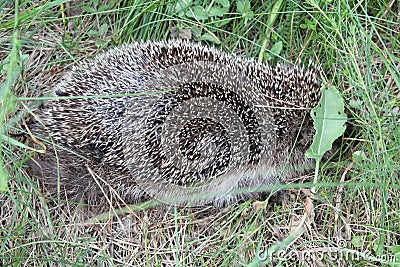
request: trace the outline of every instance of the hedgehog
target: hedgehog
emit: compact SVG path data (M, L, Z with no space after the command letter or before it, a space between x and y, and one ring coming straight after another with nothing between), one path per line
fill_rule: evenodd
M269 190L278 183L295 176L304 174L313 163L303 155L311 141L314 132L308 112L318 102L321 95L317 69L313 67L303 67L280 64L274 67L234 55L194 42L178 40L163 41L142 41L113 48L73 68L54 89L51 93L54 97L46 102L36 113L38 120L32 127L33 134L38 138L48 141L46 153L37 155L28 163L31 173L43 182L46 192L73 200L91 203L98 203L111 198L128 203L134 203L145 199L154 198L169 204L201 205L212 204L220 206L255 197Z

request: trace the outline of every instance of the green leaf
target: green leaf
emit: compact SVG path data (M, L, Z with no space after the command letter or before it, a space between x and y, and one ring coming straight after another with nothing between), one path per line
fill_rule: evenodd
M242 14L242 15L250 11L251 11L250 1L248 0L237 0L237 9L238 13Z
M279 55L281 53L283 46L283 45L282 41L278 41L280 42L275 43L271 48L270 50L272 54L277 55Z
M99 36L99 33L97 31L93 30L90 30L86 33L90 36Z
M216 28L219 28L227 24L233 20L230 18L224 17L226 18L221 18L223 19L213 21L210 25L214 25L213 26L215 25Z
M356 248L358 248L362 247L364 243L364 238L366 237L362 236L354 236L351 241L352 245Z
M217 44L221 44L221 42L216 36L209 33L206 33L202 35L199 39L200 40L209 41Z
M193 34L196 38L199 38L201 36L202 30L200 27L195 26L191 28L191 30Z
M342 97L338 90L332 86L330 88L322 90L322 97L318 105L312 109L311 114L316 132L314 136L312 144L305 154L309 158L314 158L318 161L320 161L325 153L332 148L332 145L335 140L345 132L345 122L347 121L347 117L344 111L344 102Z
M230 1L228 0L215 0L215 3L217 3L221 5L221 6L225 8L229 8L230 6Z
M228 8L212 7L209 11L209 15L212 16L222 17L228 13Z
M254 16L254 12L250 10L250 11L247 12L242 15L246 18L246 19L251 18Z
M102 4L104 5L100 5L98 9L99 12L102 12L110 9L110 7L106 4Z
M300 28L305 29L309 28L308 27L308 25L306 24L300 24Z
M365 160L369 160L368 159L364 151L355 151L352 156L352 160L357 163L359 163Z
M175 8L174 8L176 13L179 13L183 11L189 7L192 6L193 2L192 0L181 0L176 3Z
M361 110L364 106L364 104L362 100L358 99L351 99L349 103L349 106L355 109L357 109Z
M400 252L398 252L394 254L395 258L395 261L392 266L396 266L399 267L400 265ZM397 265L394 265L395 264Z
M374 251L378 254L380 254L381 251L383 251L383 241L381 237L376 238L373 242L373 247Z
M393 254L400 253L400 245L396 245L392 246L389 246L388 248Z
M0 170L0 192L3 192L7 190L8 188L8 175L4 169L2 167Z
M99 31L99 35L104 35L106 32L108 28L108 24L106 23L105 23L101 25Z
M196 18L198 20L205 20L209 17L207 13L203 7L201 6L194 6L188 11L186 13L187 16L190 17Z
M82 9L90 13L95 13L98 11L94 8L89 6L82 6Z

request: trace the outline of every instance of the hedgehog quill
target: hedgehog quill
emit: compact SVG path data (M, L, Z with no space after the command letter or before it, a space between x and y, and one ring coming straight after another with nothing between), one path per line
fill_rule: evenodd
M72 69L52 92L54 99L47 101L37 113L41 123L35 123L32 130L35 135L51 142L47 144L48 152L37 156L28 163L32 174L42 180L48 193L53 196L59 194L69 199L91 203L99 203L113 193L127 203L137 202L147 198L155 198L170 204L203 205L207 204L224 205L259 195L258 188L266 188L293 176L303 174L310 161L304 158L304 153L310 144L314 132L307 112L319 102L320 88L316 69L285 65L271 66L233 56L216 49L185 41L172 40L164 42L139 42L111 49Z

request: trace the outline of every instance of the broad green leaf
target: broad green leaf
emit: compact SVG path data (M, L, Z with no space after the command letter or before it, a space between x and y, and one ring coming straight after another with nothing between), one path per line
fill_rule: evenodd
M396 262L394 263L397 263L397 267L399 267L400 265L400 252L399 252L395 253L394 257L395 255L395 260Z
M199 39L200 40L209 41L217 44L221 44L221 42L216 36L209 33L206 33L202 35Z
M104 5L100 5L98 9L99 12L102 12L110 9L110 7L106 4L102 4Z
M191 27L191 30L193 34L196 38L199 38L201 36L202 30L200 27L194 26L195 27Z
M237 9L238 13L242 14L242 15L250 11L251 10L250 1L248 0L237 0Z
M244 18L249 19L253 17L254 16L254 12L250 10L251 11L249 11L245 13L243 13L243 17L246 17Z
M359 248L363 246L364 244L364 242L365 236L354 236L351 241L352 245L356 248Z
M395 245L391 246L388 246L388 248L391 252L395 254L396 253L400 253L400 245Z
M364 104L362 100L358 99L352 99L351 101L350 99L349 106L355 109L361 110L364 106Z
M322 96L320 101L316 107L312 109L311 113L314 123L315 133L312 144L305 154L309 158L314 158L318 161L320 161L325 153L332 148L332 145L335 140L345 132L345 124L347 117L344 111L344 102L342 97L338 90L332 86L330 88L322 90Z
M108 28L108 24L106 23L105 23L101 25L99 30L99 34L102 35L104 35L106 32Z
M283 45L282 41L278 41L280 42L275 43L271 48L270 50L273 55L279 55L281 53L283 46Z
M179 13L183 11L189 7L193 4L193 1L191 0L180 0L182 1L178 1L175 6L175 12L178 13Z
M189 17L193 17L199 20L204 20L208 19L208 15L204 8L201 6L194 6L188 11L187 11L186 15Z
M99 35L98 31L94 30L90 30L86 33L90 36L99 36Z
M209 11L209 15L211 16L215 16L222 17L228 13L228 8L212 7Z
M215 0L215 2L219 4L225 8L229 8L230 6L230 1L228 0Z

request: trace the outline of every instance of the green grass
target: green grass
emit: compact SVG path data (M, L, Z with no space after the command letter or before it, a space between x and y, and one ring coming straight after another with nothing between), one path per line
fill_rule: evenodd
M129 0L123 1L86 1L68 5L67 1L24 1L0 4L0 66L1 76L0 141L0 177L8 177L8 189L0 194L0 266L7 266L207 266L239 266L254 262L258 253L281 241L291 233L305 213L310 215L303 234L297 238L275 262L296 266L400 266L400 180L399 176L400 120L399 90L400 86L400 30L399 3L395 1L299 1L284 0L274 5L270 1L193 1L192 10L195 5L203 7L205 11L182 12L180 6L191 1L155 1ZM296 179L284 187L288 193L280 207L248 202L218 210L212 207L181 209L153 207L96 224L82 222L76 212L54 208L41 194L39 183L29 177L24 161L34 152L28 149L26 140L10 134L24 129L23 124L41 102L36 100L61 79L64 71L107 48L136 40L159 40L190 34L192 39L244 57L251 57L272 65L283 61L306 64L310 61L321 64L323 85L336 87L343 95L349 114L349 124L357 134L342 141L339 157L323 164L318 187L318 199L313 201L304 197L312 186L313 175ZM212 7L221 8L217 16L207 16ZM316 257L307 262L301 261L297 255ZM343 240L345 249L338 252ZM230 8L223 7L226 2L230 2ZM81 9L70 10L77 4Z

